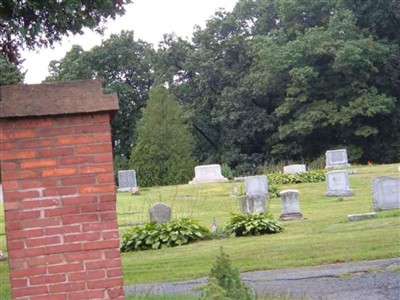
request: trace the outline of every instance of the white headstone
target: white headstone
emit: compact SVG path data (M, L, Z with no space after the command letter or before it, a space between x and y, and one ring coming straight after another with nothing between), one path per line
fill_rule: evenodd
M137 187L136 174L135 170L126 170L122 171L118 171L118 192L131 192L133 187Z
M205 183L222 182L226 182L230 181L226 178L222 176L221 170L221 166L218 164L211 164L213 165L208 165L196 166L195 169L195 176L192 181L189 182L189 184Z
M266 195L245 195L241 197L241 212L244 213L263 213L265 212L266 200L267 199Z
M328 172L326 173L326 177L327 191L325 195L328 196L349 196L353 195L353 193L349 186L349 176L347 171L345 170L336 170L338 171L334 171Z
M372 183L373 203L373 209L376 211L381 210L400 209L400 178L393 177L387 176L383 176L372 179Z
M150 221L154 221L158 223L167 223L171 221L171 207L167 206L166 204L162 203L159 202L150 208Z
M356 221L368 219L372 218L376 218L377 216L377 214L375 213L365 213L363 214L356 214L348 215L348 221Z
M349 167L350 165L348 162L347 152L346 149L340 149L336 150L328 150L326 153L326 169L333 168Z
M306 172L306 165L302 164L295 164L293 165L284 166L283 169L283 173L288 174L293 174Z
M245 177L245 185L246 195L264 195L268 196L268 181L267 176L263 175L259 175L261 176L249 176Z
M301 219L304 217L303 216L300 209L299 198L299 192L296 190L285 190L280 192L281 200L282 201L281 212L279 219L284 221L291 220L296 220Z

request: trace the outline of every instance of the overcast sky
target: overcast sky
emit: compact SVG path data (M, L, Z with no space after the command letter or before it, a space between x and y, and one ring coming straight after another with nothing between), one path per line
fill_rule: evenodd
M107 29L103 37L87 30L83 36L68 37L64 38L61 45L57 44L53 49L40 49L39 51L23 52L22 55L25 60L23 67L26 72L25 79L25 83L39 83L44 80L48 73L48 65L51 60L57 60L61 59L73 44L79 44L86 50L98 45L111 34L118 33L122 30L133 30L135 39L142 39L157 46L164 33L175 33L179 36L185 38L191 38L194 26L199 25L204 28L205 23L214 13L217 9L222 8L228 11L232 10L238 0L132 0L135 2L127 6L125 15L107 23Z

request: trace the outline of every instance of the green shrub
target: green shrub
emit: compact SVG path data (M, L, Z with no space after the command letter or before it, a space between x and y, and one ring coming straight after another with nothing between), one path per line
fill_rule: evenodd
M223 163L221 167L221 172L223 176L230 180L231 180L235 177L234 176L232 169L225 163Z
M220 255L216 257L216 259L211 269L208 283L203 290L203 294L201 299L208 300L249 300L254 299L250 289L244 285L241 279L240 274L237 268L233 267L230 260L228 255L224 253L222 246L220 249Z
M122 242L121 251L124 252L153 249L157 249L167 247L172 247L187 244L194 241L208 239L211 234L209 230L203 226L199 225L197 221L186 218L182 218L168 223L163 223L149 222L143 225L133 227L125 232L122 237Z
M242 214L238 214L232 213L231 217L225 229L228 234L232 236L249 236L278 233L283 231L283 226L274 220L272 218L270 215L261 213L260 214L254 213Z
M289 184L306 183L310 183L321 182L325 181L325 170L312 170L314 171L309 171L301 173L293 174L273 173L267 174L268 179L269 183L276 184Z
M277 186L273 183L268 183L268 192L271 198L276 198L280 197L280 191Z

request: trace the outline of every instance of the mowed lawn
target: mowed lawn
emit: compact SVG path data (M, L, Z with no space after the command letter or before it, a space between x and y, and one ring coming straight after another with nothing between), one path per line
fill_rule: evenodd
M400 210L378 212L378 218L354 222L347 222L347 215L351 214L371 212L372 197L371 178L386 175L400 177L397 168L400 164L362 166L353 167L358 173L350 176L350 186L356 195L344 198L323 196L326 191L326 182L285 185L278 186L280 190L289 189L297 189L300 193L300 206L305 220L284 222L285 231L279 234L254 237L216 239L173 248L127 253L122 254L125 284L190 279L207 276L221 245L241 272L247 271L316 265L340 262L400 257ZM121 235L130 225L148 221L149 217L148 209L156 202L163 202L171 206L173 218L188 217L198 220L201 224L211 228L213 216L221 230L232 212L239 212L239 198L232 195L235 185L240 192L244 192L244 183L228 183L170 186L166 187L141 188L141 195L133 196L128 193L118 193L117 209ZM7 299L9 294L8 264L0 261L0 299ZM281 206L280 198L274 198L269 201L268 209L275 219L279 218ZM4 212L1 204L0 225L0 248L5 250L4 223ZM140 186L140 174L138 180Z

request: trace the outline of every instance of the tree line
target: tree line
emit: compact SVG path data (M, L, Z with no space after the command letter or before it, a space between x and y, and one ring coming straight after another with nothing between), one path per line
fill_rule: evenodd
M386 163L400 161L400 30L400 2L393 0L301 0L239 0L232 12L218 11L208 20L204 28L195 27L191 41L166 33L156 49L151 44L134 38L133 32L123 31L86 52L77 44L60 60L50 62L48 81L83 79L102 77L105 92L118 93L120 110L112 124L115 161L121 167L127 166L133 150L139 144L137 127L147 104L151 87L166 86L165 93L172 95L179 104L183 121L192 134L192 156L197 163L225 163L239 175L254 172L266 162L287 160L300 161L312 161L322 157L327 149L346 148L352 161ZM10 77L21 81L17 70L8 65ZM3 71L8 62L3 55L0 66Z

